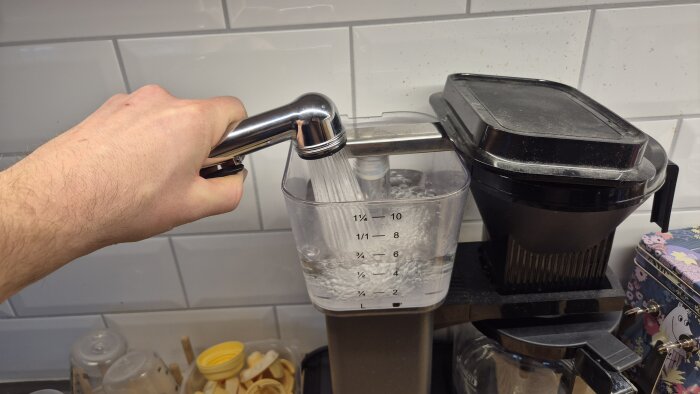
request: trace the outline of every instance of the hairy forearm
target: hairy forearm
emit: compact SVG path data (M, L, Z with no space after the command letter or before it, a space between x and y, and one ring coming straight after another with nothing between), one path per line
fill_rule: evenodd
M79 229L75 228L75 223L65 205L56 201L65 196L55 196L56 188L51 187L48 172L31 175L30 164L22 164L11 170L0 172L0 302L32 282L55 270L75 258L89 251L90 240L80 236Z
M158 86L145 86L128 95L116 94L82 122L43 145L17 164L0 173L0 303L29 284L79 257L111 244L141 240L166 231L176 226L207 216L227 212L235 208L241 198L246 171L231 176L207 180L198 176L201 166L228 127L246 116L241 102L231 97L220 97L204 100L183 100L175 98Z

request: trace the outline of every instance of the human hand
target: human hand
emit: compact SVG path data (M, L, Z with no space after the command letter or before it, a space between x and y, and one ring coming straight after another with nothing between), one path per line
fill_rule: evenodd
M116 94L81 123L42 146L2 174L0 185L14 195L0 195L10 207L9 211L22 214L22 219L15 220L13 231L31 231L26 226L41 228L44 237L51 236L71 250L78 250L68 260L110 244L143 239L200 218L233 210L241 199L246 171L224 178L204 179L199 176L200 167L229 125L246 117L244 106L234 97L219 97L206 100L185 100L176 98L158 86L144 86L131 94ZM32 223L26 222L26 213L31 213Z

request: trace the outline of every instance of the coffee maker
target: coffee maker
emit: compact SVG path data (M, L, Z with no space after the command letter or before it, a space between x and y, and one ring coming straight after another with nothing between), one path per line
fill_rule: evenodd
M469 74L449 75L443 91L429 98L439 121L421 127L425 142L416 144L409 131L402 136L393 135L393 149L403 149L403 141L418 151L454 149L471 175L470 190L484 222L486 242L459 243L448 293L438 308L403 312L383 310L347 315L327 314L330 374L334 393L430 393L433 330L468 322L509 352L540 360L570 360L576 375L596 393L631 393L637 390L621 373L641 360L613 335L623 317L625 293L608 263L616 227L653 194L654 199L651 219L665 232L668 228L678 168L667 156L660 144L597 102L573 88L552 81ZM316 354L308 360L306 393L329 393L328 381L319 372L323 365ZM354 141L350 133L348 145L352 151ZM571 392L575 383L572 379L566 391Z
M507 351L540 360L570 360L576 375L597 393L637 392L621 372L639 362L639 357L613 336L622 318L625 294L608 263L616 227L653 194L654 198L651 220L667 231L678 170L659 143L586 95L569 86L544 80L470 74L449 75L443 91L429 97L438 120L423 123L343 127L332 102L323 95L308 95L285 107L265 113L228 133L202 173L206 178L239 172L243 154L286 140L293 140L282 186L311 300L326 316L329 347L310 354L303 364L304 394L388 394L423 394L439 392L435 376L451 367L433 354L433 330L468 323ZM310 173L302 162L332 156L346 146L362 181L374 187L405 187L423 193L401 201L388 194L371 201L345 201L328 204L315 200ZM485 225L485 242L456 243L468 185Z

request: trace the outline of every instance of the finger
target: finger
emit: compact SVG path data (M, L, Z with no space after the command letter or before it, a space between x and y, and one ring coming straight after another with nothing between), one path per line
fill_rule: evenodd
M245 177L247 177L247 170L245 169L237 174L223 177L208 179L200 178L201 182L198 182L196 189L195 203L198 207L198 213L200 217L209 216L229 212L235 209L240 202L243 195Z
M240 100L231 96L220 96L205 100L212 110L215 126L210 135L211 147L214 147L221 139L224 133L228 130L230 126L235 124L247 117L247 114L244 106Z

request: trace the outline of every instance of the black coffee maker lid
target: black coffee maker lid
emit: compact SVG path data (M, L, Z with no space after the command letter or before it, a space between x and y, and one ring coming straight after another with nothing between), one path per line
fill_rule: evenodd
M515 178L536 181L629 188L625 198L643 197L660 188L664 181L667 156L658 142L603 106L572 87L544 80L469 74L453 74L448 77L443 93L434 94L430 100L447 134L469 164L488 167L492 170Z

